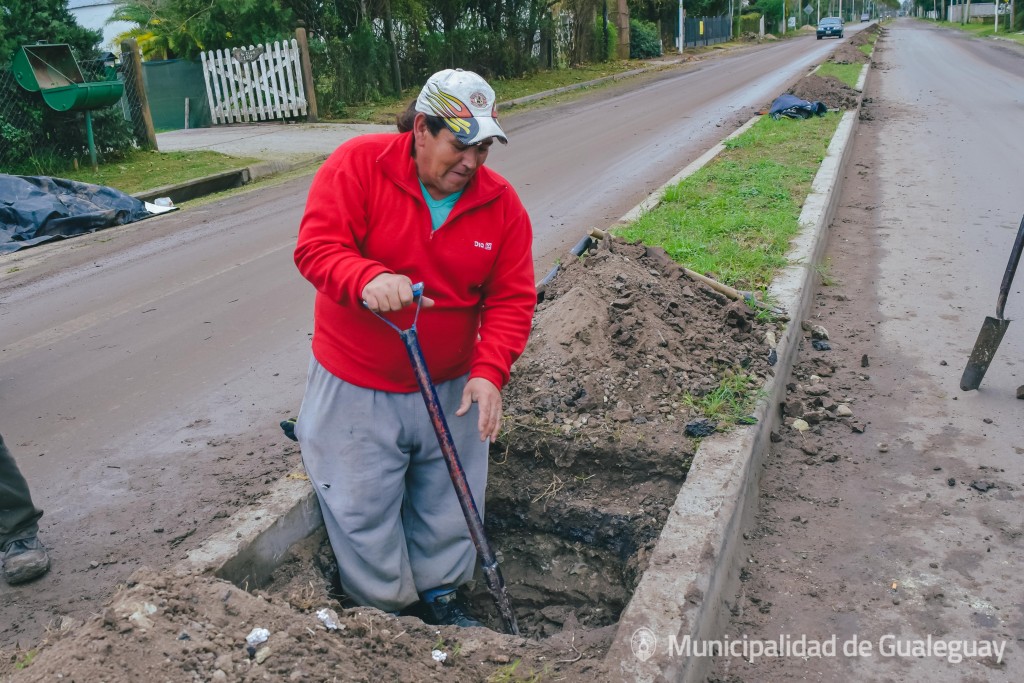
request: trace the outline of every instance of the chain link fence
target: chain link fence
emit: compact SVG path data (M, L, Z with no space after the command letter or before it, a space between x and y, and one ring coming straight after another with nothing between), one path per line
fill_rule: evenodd
M57 175L88 160L88 145L83 112L59 112L48 107L39 93L26 91L18 84L10 64L0 66L0 173L20 175ZM137 131L144 131L144 127L136 127L135 122L141 122L141 109L132 78L123 79L122 72L125 65L113 66L113 62L94 54L82 59L76 54L76 60L86 82L117 78L125 82L125 94L117 104L91 112L97 153L104 160L117 159L141 145Z
M117 106L119 106L123 117L128 123L132 134L134 145L144 149L150 146L146 123L143 111L143 103L145 99L145 93L140 93L139 89L144 88L144 84L134 78L136 54L124 48L121 55L121 60L118 66L118 77L123 83L125 88L124 95Z

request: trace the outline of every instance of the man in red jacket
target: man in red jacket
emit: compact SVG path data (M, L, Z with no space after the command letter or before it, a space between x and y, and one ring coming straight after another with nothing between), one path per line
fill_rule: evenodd
M306 391L295 428L305 467L318 496L346 595L356 603L394 612L415 613L434 624L480 625L466 610L455 589L473 577L476 553L401 338L373 313L383 314L403 330L412 324L414 305L412 283L424 282L423 311L417 323L418 336L478 509L483 513L489 443L495 441L501 425L503 389L512 364L525 348L536 298L532 260L532 228L524 207L507 180L483 166L494 140L508 141L497 121L494 91L478 74L450 68L433 75L398 121L399 134L365 135L341 145L318 172L311 187L294 257L299 270L317 289L311 361Z

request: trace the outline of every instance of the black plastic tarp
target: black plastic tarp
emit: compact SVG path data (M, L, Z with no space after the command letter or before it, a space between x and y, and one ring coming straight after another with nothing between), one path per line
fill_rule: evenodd
M46 176L17 176L0 174L0 255L55 239L60 239L137 221L153 215L144 202L113 188Z
M770 107L769 114L774 120L783 117L806 119L816 115L824 115L827 111L827 106L819 101L811 102L787 93L778 97Z

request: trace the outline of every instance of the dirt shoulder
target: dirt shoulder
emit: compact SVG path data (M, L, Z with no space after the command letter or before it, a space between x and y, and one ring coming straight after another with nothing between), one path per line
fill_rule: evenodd
M896 304L911 319L935 297L962 304L931 276L916 277L928 268L919 262L940 257L914 253L896 277L878 264L898 258L901 242L892 235L920 227L930 233L928 213L896 225L881 221L886 163L879 155L882 145L892 145L889 160L915 144L904 123L908 110L895 99L883 99L877 78L869 79L852 165L848 170L828 246L828 284L817 287L811 321L828 329L830 350L816 350L808 337L799 353L782 410L784 419L765 461L760 488L760 509L745 536L738 591L728 605L732 615L724 635L734 641L774 642L784 654L756 657L718 656L708 681L715 683L774 680L836 680L969 681L1019 680L1019 649L1024 638L1020 618L1020 581L1015 570L1022 552L1022 520L1014 493L1020 485L1019 440L1014 454L1005 447L1011 427L994 413L981 413L969 395L949 392L967 358L941 355L942 343L922 348L903 335L893 345L893 286L904 296L917 291L922 298ZM913 176L903 175L900 188L907 197L927 197L943 193L942 187L916 185ZM783 645L801 640L832 644L838 651L819 655ZM828 420L825 409L842 403L850 409L848 417ZM883 49L875 61L884 69L894 56ZM915 320L920 329L944 327L941 321ZM1002 402L1008 415L1019 413L1011 395ZM917 115L912 126L928 128Z

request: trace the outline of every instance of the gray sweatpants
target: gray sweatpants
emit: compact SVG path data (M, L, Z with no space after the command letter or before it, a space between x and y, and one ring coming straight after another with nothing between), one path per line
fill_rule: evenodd
M346 595L359 604L394 612L417 601L421 592L444 585L457 586L473 578L477 555L420 392L402 394L371 390L352 385L332 375L313 358L310 365L306 390L295 429L305 468L317 494ZM479 440L477 405L464 416L454 417L468 376L435 385L437 392L479 513L483 516L488 460L488 442Z

